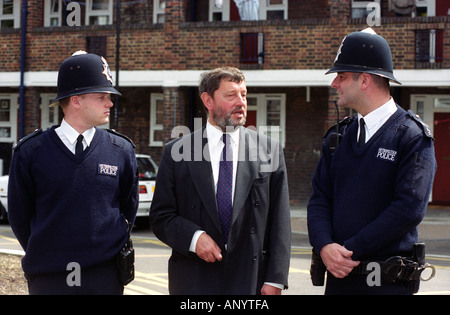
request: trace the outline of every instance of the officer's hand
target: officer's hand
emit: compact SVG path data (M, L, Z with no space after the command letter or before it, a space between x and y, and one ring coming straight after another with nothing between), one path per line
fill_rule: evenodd
M351 258L353 252L348 250L343 246L336 243L332 243L323 247L320 252L320 255L323 261L329 272L330 272L337 278L344 278L352 271L354 267L358 266L360 262L358 261L353 261Z
M217 259L217 261L221 261L222 259L221 250L219 246L217 244L208 234L204 233L202 233L198 239L196 246L196 253L198 257L205 261L210 263L214 263Z

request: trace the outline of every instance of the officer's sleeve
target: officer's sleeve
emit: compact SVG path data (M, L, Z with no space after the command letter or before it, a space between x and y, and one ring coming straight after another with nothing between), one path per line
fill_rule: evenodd
M330 166L331 156L324 141L322 145L322 154L315 171L312 182L312 192L307 209L307 221L309 238L314 251L319 254L323 246L334 242L332 238L332 184L330 174Z
M425 214L430 195L436 167L436 162L434 152L434 144L432 138L419 135L411 140L403 149L403 153L398 167L398 171L395 186L395 195L394 199L388 207L373 221L358 233L344 242L344 246L348 249L353 251L354 253L352 258L356 260L365 255L375 254L378 249L399 241L405 245L410 245L417 241L417 226L422 220ZM406 252L412 248L404 248Z
M28 240L30 236L30 226L32 216L35 210L34 199L34 189L32 185L33 180L29 173L29 167L24 152L18 150L14 152L10 170L8 186L8 218L12 229L22 247L25 251L27 250Z

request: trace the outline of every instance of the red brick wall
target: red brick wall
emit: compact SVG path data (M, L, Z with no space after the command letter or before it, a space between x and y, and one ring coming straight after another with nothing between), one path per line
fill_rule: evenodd
M168 1L166 5L166 23L161 25L152 24L153 0L148 0L130 6L122 0L120 66L122 70L203 70L228 65L247 68L239 62L240 52L240 33L253 32L264 32L265 59L261 69L327 69L331 66L343 37L347 34L367 27L365 19L351 20L351 0L289 1L289 21L207 22L207 0L199 0L194 11L191 6L192 2ZM285 153L292 203L305 203L309 197L311 178L319 157L322 136L328 127L335 123L336 113L333 101L336 97L334 89L327 87L311 87L311 102L306 102L306 88L263 88L251 87L249 93L286 93L286 142ZM164 93L166 141L170 138L170 132L174 125L174 110L176 114L175 124L191 127L191 120L195 117L205 117L200 99L192 87L165 88L161 87L142 88L120 88L123 95L119 102L119 131L128 135L137 144L137 152L151 154L157 162L161 154L161 147L149 147L150 93ZM107 59L111 69L115 70L115 58L116 32L115 25L43 28L43 1L28 0L27 54L26 71L58 71L60 63L78 49L86 49L86 36L107 36ZM385 6L386 1L382 1L382 26L375 30L387 39L393 52L394 69L415 69L415 29L444 29L444 62L438 66L445 69L450 69L450 17L419 18L395 17ZM20 71L20 29L10 30L0 30L0 72ZM27 87L25 96L26 106L26 134L39 127L39 94L43 92L56 92L55 88ZM410 88L393 89L400 98L401 105L408 109ZM0 93L19 93L17 88L0 88ZM341 118L349 113L341 109Z

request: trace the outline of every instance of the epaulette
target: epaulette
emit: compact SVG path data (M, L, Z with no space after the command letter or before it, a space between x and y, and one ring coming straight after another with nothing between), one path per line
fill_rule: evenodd
M19 140L19 141L13 148L13 150L15 150L17 149L27 141L30 139L35 137L41 134L44 131L41 129L36 129L34 132L26 136Z
M408 109L408 113L411 118L415 121L416 121L419 126L420 127L422 128L425 135L430 138L434 138L433 137L430 127L421 120L420 116L414 113L413 111L409 110Z
M354 121L354 117L350 117L348 116L346 117L340 121L339 120L339 124L336 124L329 128L326 133L325 132L324 138L328 136L328 135L331 131L335 131L338 129L335 127L339 126L339 133L343 134L341 133L342 129L353 122Z
M136 147L132 140L128 137L125 135L118 132L113 129L106 129L109 133L113 134L122 138L126 140L131 143L134 149Z

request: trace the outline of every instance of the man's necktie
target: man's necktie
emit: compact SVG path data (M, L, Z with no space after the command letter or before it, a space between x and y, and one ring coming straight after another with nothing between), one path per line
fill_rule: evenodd
M358 146L361 147L365 144L366 135L365 128L365 123L363 118L361 118L359 122L360 129L360 133L358 142Z
M84 139L83 135L80 134L77 138L77 140L75 148L75 155L78 156L83 152L83 139Z
M227 244L229 232L231 224L232 214L232 190L233 168L233 160L232 162L233 154L232 149L230 141L230 136L224 133L222 141L225 143L222 153L222 157L220 163L219 174L217 186L216 199L217 197L218 212L225 244Z

